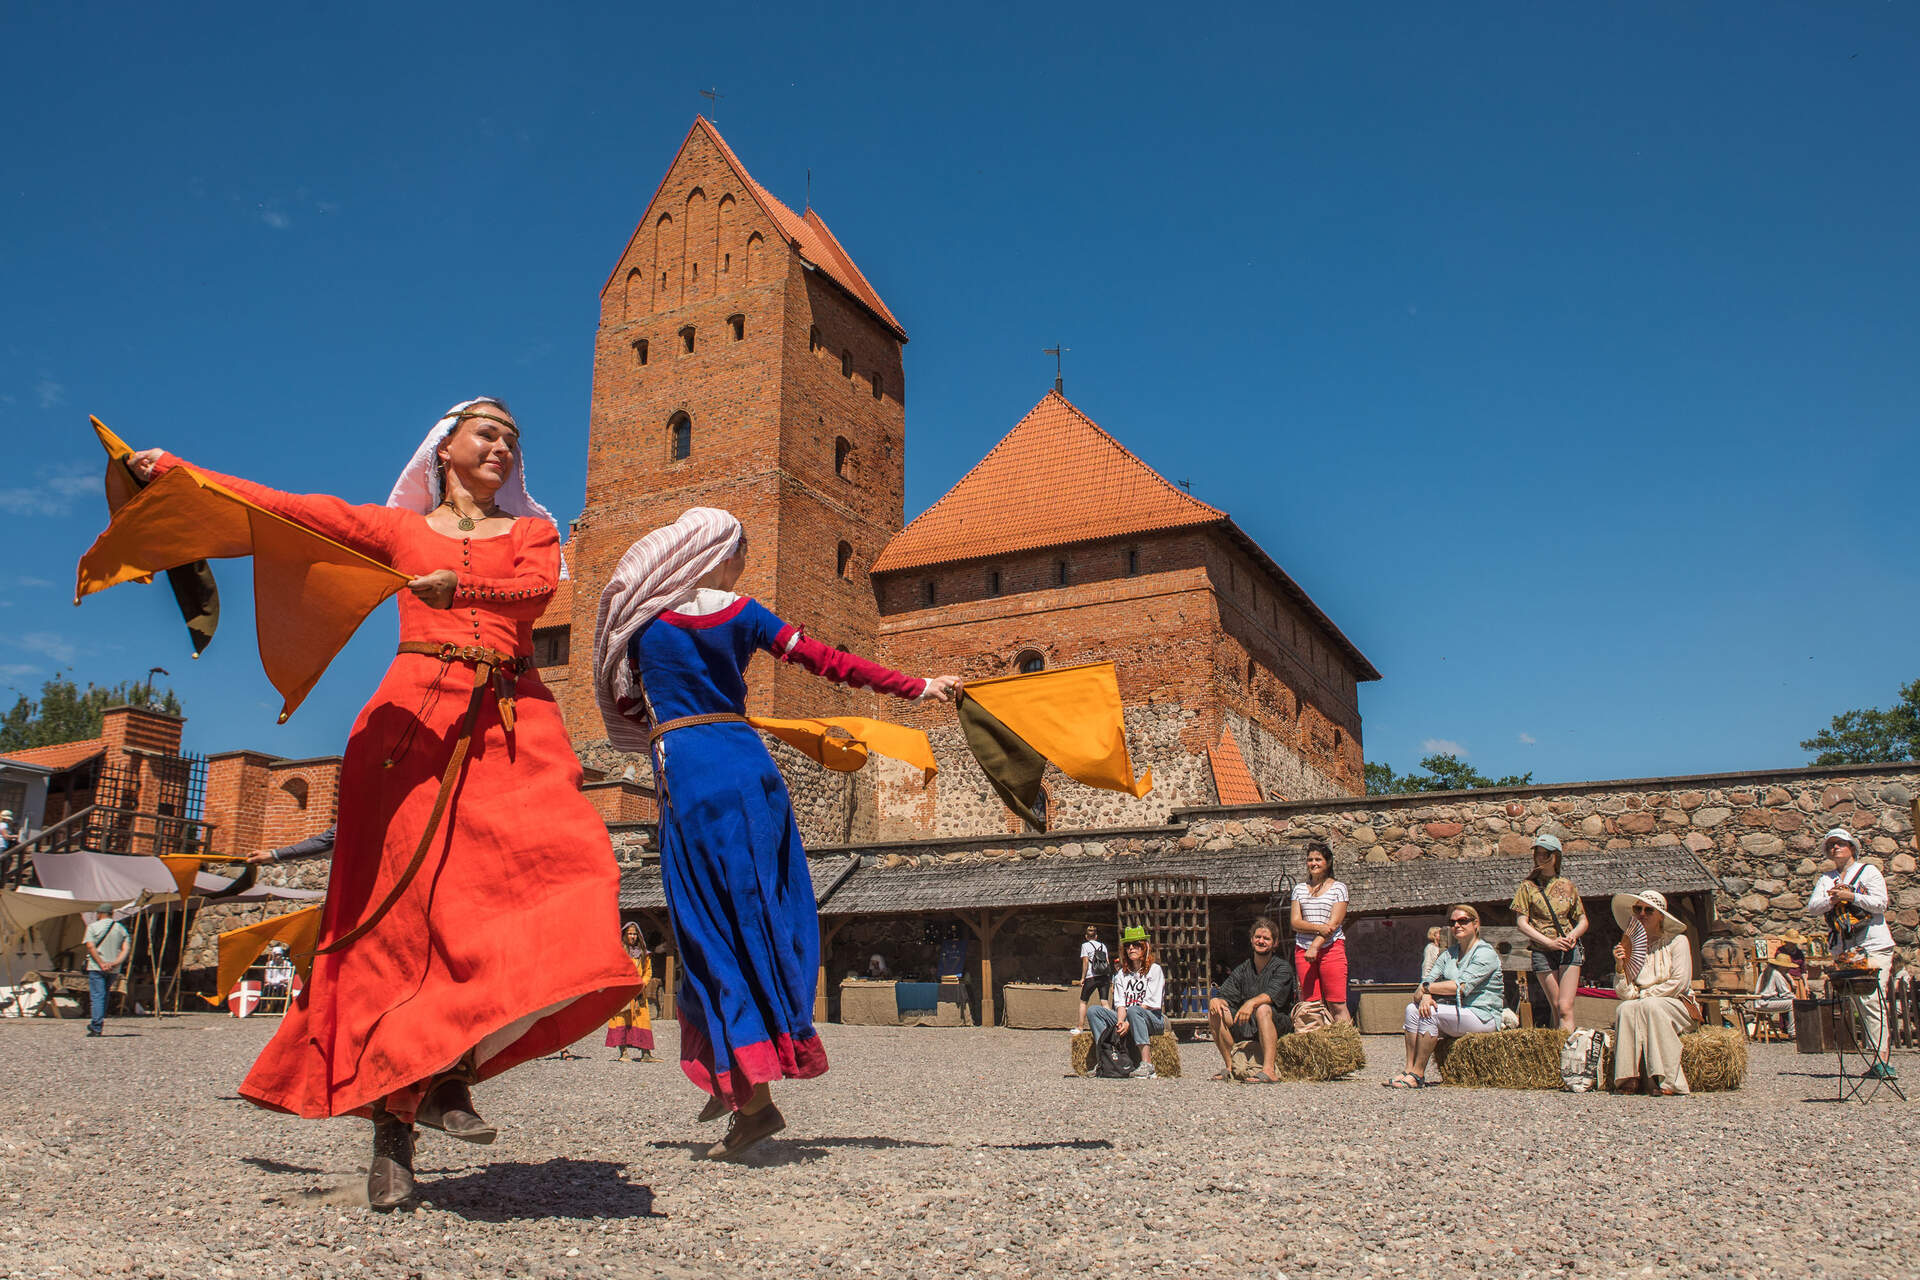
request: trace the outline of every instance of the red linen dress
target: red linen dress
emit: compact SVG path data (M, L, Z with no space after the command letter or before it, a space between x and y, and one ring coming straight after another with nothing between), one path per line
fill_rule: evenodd
M618 873L605 825L581 793L582 773L553 697L531 667L517 678L515 729L505 731L494 692L485 693L466 762L425 861L401 898L375 927L340 952L316 956L310 982L241 1086L241 1094L263 1107L310 1117L361 1114L382 1097L400 1119L410 1119L426 1081L477 1048L479 1080L557 1050L603 1024L637 993L637 974L619 941ZM423 654L399 654L354 724L342 765L336 844L319 945L347 932L381 902L411 858L431 811L473 687L473 666ZM559 580L558 531L544 519L518 518L505 535L477 538L440 534L417 512L279 492L200 469L248 499L412 576L450 568L458 576L453 606L437 611L406 592L399 594L400 638L531 655L531 627ZM169 454L160 469L182 464Z

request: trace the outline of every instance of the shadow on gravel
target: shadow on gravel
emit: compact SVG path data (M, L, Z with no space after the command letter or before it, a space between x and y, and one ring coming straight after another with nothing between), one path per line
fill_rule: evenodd
M290 1164L267 1157L250 1156L241 1158L241 1162L249 1165L263 1172L277 1174L319 1175L327 1171L321 1169Z
M554 1218L603 1219L664 1218L653 1209L654 1195L649 1185L628 1182L623 1175L626 1165L605 1161L587 1161L559 1158L540 1163L498 1163L462 1176L421 1182L419 1199L427 1205L472 1221L505 1222Z
M772 1140L738 1162L749 1167L767 1167L810 1162L824 1158L833 1149L880 1150L920 1149L993 1149L1023 1151L1068 1150L1111 1150L1113 1145L1109 1140L1089 1139L1012 1143L974 1143L928 1142L876 1137L821 1137L790 1141ZM657 1149L685 1151L691 1158L701 1159L710 1144L706 1142L656 1141L648 1144Z

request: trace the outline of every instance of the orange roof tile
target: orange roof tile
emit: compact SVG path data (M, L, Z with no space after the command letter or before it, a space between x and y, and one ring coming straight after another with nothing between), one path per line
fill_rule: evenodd
M965 477L889 542L870 570L879 573L1145 532L1225 522L1226 514L1180 490L1139 459L1056 391L1050 391Z
M1209 750L1209 759L1220 805L1260 804L1265 800L1247 765L1230 728L1223 728L1220 742Z
M6 753L0 758L56 771L63 771L105 752L105 739L95 739L53 744Z
M570 624L572 620L573 579L561 579L541 614L534 622L534 627L539 628Z
M695 131L704 131L726 159L742 183L793 248L808 262L823 272L898 336L903 343L908 339L903 328L821 218L809 207L803 216L796 215L753 178L714 125L703 116L697 116L687 136L689 141ZM642 229L637 226L627 249ZM616 276L620 267L617 262L613 271ZM625 261L627 250L623 251L620 260ZM614 283L610 275L606 288Z

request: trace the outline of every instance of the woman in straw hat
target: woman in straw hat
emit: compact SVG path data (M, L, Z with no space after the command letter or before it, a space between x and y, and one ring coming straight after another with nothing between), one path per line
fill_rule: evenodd
M1695 1019L1690 995L1693 975L1692 957L1684 923L1668 911L1664 895L1649 889L1639 894L1619 893L1612 900L1612 911L1624 939L1615 947L1616 987L1620 1002L1616 1016L1615 1091L1628 1093L1644 1089L1669 1096L1689 1093L1681 1062L1680 1035L1693 1029Z
M650 754L659 801L662 880L681 964L677 999L683 1072L711 1096L699 1118L733 1117L725 1137L707 1150L708 1159L733 1160L785 1126L769 1088L776 1079L817 1077L828 1068L813 1021L820 944L814 890L787 787L758 733L745 720L746 666L760 650L830 680L907 699L951 699L961 684L955 676L909 677L816 641L733 589L746 567L747 542L740 522L726 511L697 507L633 544L616 567L600 598L594 641L596 695L611 747Z
M413 1193L414 1123L468 1142L491 1143L497 1131L476 1113L469 1085L567 1045L606 1021L637 990L635 967L618 945L618 873L605 826L579 791L582 773L557 707L531 663L531 628L563 573L555 522L525 490L518 424L503 402L488 397L457 404L429 431L382 507L290 494L205 471L247 499L412 576L400 601L400 651L352 730L342 763L336 848L311 980L240 1088L256 1105L308 1117L360 1115L375 1123L367 1192L374 1209L392 1209ZM185 463L158 449L128 459L142 481Z

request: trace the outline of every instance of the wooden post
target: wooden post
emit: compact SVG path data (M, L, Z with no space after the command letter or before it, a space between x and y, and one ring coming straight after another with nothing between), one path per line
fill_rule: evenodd
M829 947L838 933L852 917L843 917L830 923L824 920L820 921L820 952L819 973L814 1006L813 1018L816 1023L826 1022L828 1013Z
M983 1025L989 1027L996 1025L996 1014L992 970L992 943L999 930L1012 917L1013 911L1005 912L998 921L994 920L992 911L983 909L976 920L962 912L960 918L974 934L980 945L982 982L981 1003Z

